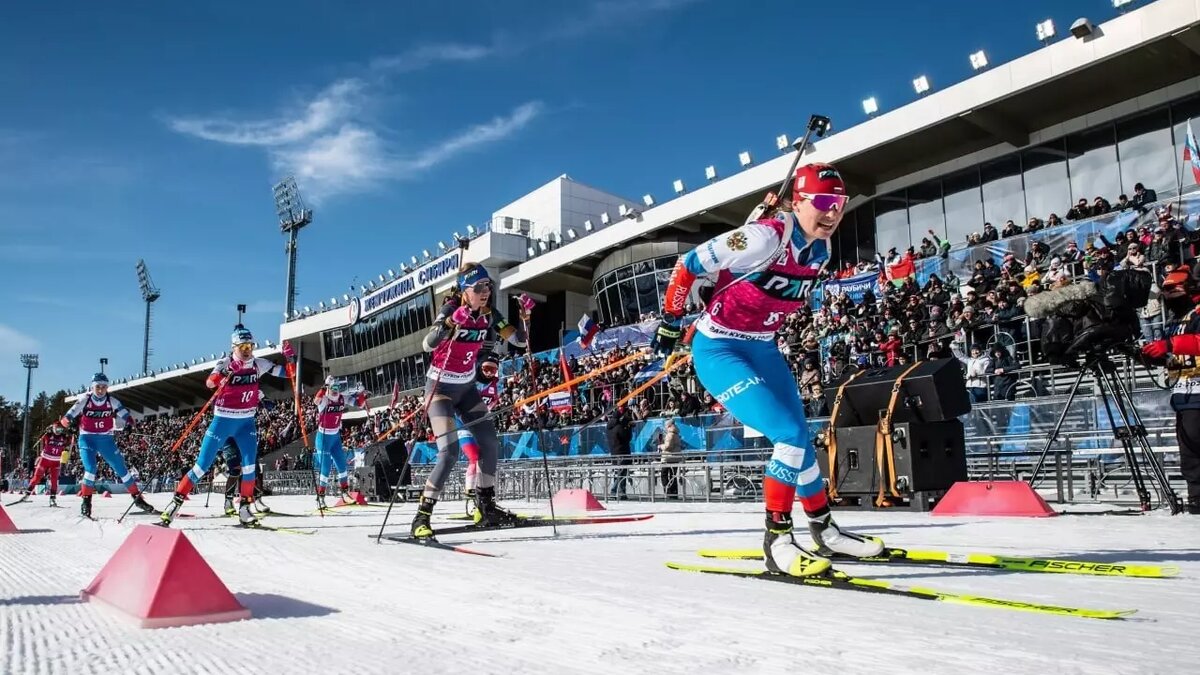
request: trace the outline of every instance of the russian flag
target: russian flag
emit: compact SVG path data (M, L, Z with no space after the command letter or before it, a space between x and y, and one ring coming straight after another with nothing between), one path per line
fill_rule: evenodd
M580 334L578 340L583 348L589 348L595 336L599 331L599 326L592 318L590 314L585 314L580 319L577 326Z
M570 412L572 408L572 403L570 394L564 391L550 393L548 399L550 409L557 413Z
M1190 164L1194 179L1197 184L1200 184L1200 145L1198 145L1191 126L1191 120L1189 119L1187 124L1186 143L1183 149L1183 159Z

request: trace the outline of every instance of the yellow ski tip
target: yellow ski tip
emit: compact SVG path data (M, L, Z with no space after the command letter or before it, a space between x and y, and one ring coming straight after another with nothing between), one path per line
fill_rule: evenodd
M761 549L702 549L698 551L698 555L705 558L722 559L759 560L763 559L763 553Z

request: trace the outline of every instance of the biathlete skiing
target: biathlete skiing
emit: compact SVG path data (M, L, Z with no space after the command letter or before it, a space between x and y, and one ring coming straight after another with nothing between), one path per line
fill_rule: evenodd
M829 242L843 217L847 199L844 182L837 170L828 164L809 164L796 169L790 194L785 194L774 216L752 222L697 247L677 262L665 292L662 321L655 337L655 350L664 356L672 352L681 334L681 322L692 286L699 275L717 274L712 298L696 322L691 351L695 370L702 385L742 423L762 433L773 445L773 454L765 470L766 530L763 547L768 571L796 576L816 575L830 569L830 553L861 557L877 556L884 549L882 541L846 532L834 523L795 379L775 344L775 334L788 314L803 306L806 293L829 260ZM798 495L815 547L800 544L793 536L792 508Z
M209 389L220 389L214 402L214 416L204 436L195 464L179 481L171 504L163 511L160 524L165 527L170 525L186 497L209 469L218 451L232 438L241 456L240 503L238 513L240 523L245 527L258 522L250 507L254 500L257 466L257 434L255 417L261 394L258 378L267 374L284 379L288 378L288 369L253 354L255 343L251 332L239 324L231 335L232 355L218 361L205 382ZM295 361L295 353L290 344L284 342L282 351L290 369Z
M432 352L425 390L430 426L437 437L438 455L436 464L425 485L411 529L413 538L424 539L435 536L430 521L434 507L460 452L459 434L453 432L457 426L456 413L464 425L469 425L479 450L474 495L477 524L488 526L508 524L516 520L515 514L499 507L494 500L499 448L499 442L493 421L483 419L489 411L476 386L477 366L488 377L494 377L498 369L494 353L481 354L487 341L495 336L523 349L527 338L523 331L512 325L491 305L493 284L484 266L467 262L459 271L455 293L443 305L433 327L422 342L425 351ZM527 318L533 301L523 298L521 302L521 317Z

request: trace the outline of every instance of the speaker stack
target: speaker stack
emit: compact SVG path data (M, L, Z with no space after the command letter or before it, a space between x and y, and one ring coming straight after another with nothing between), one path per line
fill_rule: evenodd
M967 480L965 432L959 417L972 409L961 368L957 359L941 359L847 374L824 389L831 416L825 451L817 454L824 475L829 478L830 494L838 505L877 508L902 506L928 511L955 482Z
M365 494L369 501L387 501L391 499L392 488L399 480L402 485L410 485L412 477L411 466L405 467L403 481L399 472L407 457L407 452L403 440L395 439L388 442L369 445L364 452L363 465L355 469L355 476L359 490ZM405 495L403 490L399 498L403 499Z

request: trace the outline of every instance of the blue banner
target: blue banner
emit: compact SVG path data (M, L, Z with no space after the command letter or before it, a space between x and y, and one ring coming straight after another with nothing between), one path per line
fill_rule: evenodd
M879 271L871 271L840 279L835 279L824 282L824 300L828 301L841 295L846 295L856 304L860 304L865 294L868 290L878 294L877 288L879 277Z

